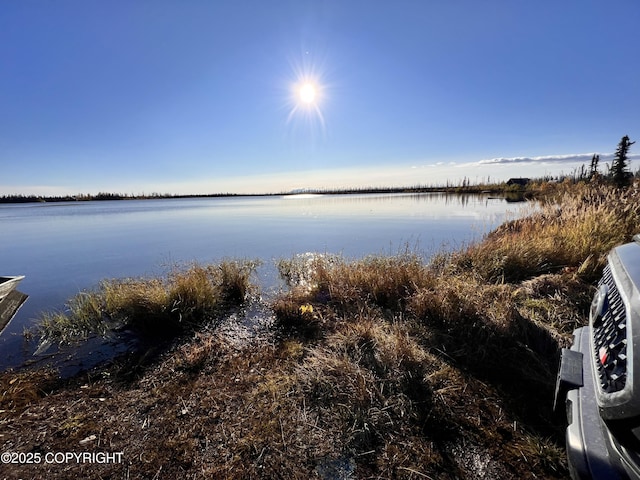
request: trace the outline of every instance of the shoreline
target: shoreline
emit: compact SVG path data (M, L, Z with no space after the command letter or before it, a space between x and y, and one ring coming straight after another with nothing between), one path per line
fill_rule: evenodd
M529 191L526 186L511 186L504 183L498 184L455 186L437 186L429 187L425 186L401 187L326 189L308 189L290 192L268 193L225 193L203 194L156 194L144 195L111 193L85 194L61 196L11 195L0 196L0 204L41 203L130 200L178 199L201 198L264 197L283 196L294 196L302 194L341 195L363 194L430 193L463 194L496 194L511 195L525 194Z

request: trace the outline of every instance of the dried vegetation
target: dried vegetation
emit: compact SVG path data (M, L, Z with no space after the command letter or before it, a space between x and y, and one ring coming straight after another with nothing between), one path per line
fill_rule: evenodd
M411 252L387 257L371 257L353 261L333 256L303 256L279 262L291 288L273 300L274 326L272 335L242 343L231 342L221 329L207 328L191 332L137 377L121 376L118 364L56 385L43 373L1 375L0 443L4 451L123 451L123 464L8 465L5 474L24 477L157 478L396 478L419 479L567 478L562 422L550 414L559 346L567 345L572 329L584 322L594 284L610 247L629 240L640 227L639 194L635 186L623 192L596 185L548 186L563 193L560 202L549 202L525 218L506 223L477 244L458 252L440 256L427 263ZM140 299L171 298L161 305L175 305L178 288L154 287ZM139 316L124 304L114 309L128 318ZM150 319L158 310L145 304L142 316ZM200 301L192 301L184 312L196 312Z
M38 333L43 340L65 342L84 338L93 334L104 334L115 328L129 328L147 335L163 336L172 335L215 319L226 309L242 302L251 286L250 277L259 262L255 261L232 261L228 260L215 265L192 265L185 269L174 268L165 278L136 278L105 280L93 291L79 293L67 303L67 312L46 313L41 320Z

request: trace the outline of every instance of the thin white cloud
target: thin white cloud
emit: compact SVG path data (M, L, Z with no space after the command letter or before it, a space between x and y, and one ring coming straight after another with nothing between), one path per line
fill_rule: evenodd
M552 155L533 157L513 157L509 158L501 157L490 159L480 160L477 165L502 165L527 164L537 164L541 165L548 164L564 164L589 163L595 153L584 153L582 154ZM599 154L601 162L612 161L614 154L609 153ZM640 159L640 154L633 154L628 156L629 160Z

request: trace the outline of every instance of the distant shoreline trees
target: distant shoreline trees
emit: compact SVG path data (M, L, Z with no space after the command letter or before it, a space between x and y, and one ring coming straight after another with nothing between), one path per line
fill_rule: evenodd
M630 146L636 142L631 142L628 135L625 135L618 144L610 171L611 178L614 184L619 188L621 188L629 185L632 175L628 168L629 166L628 153Z
M592 158L590 168L589 179L592 179L598 175L598 166L600 158L599 154L594 154Z
M606 174L600 174L599 170L600 154L594 154L587 170L585 163L578 169L574 170L572 177L573 182L586 181L607 181L619 188L623 188L629 186L634 175L630 169L629 150L632 145L637 142L631 140L627 134L620 139L610 166L606 164ZM640 169L636 174L637 177L640 173Z
M42 196L17 194L0 196L0 204L13 203L40 203L98 201L129 200L164 199L195 198L207 197L206 198L239 196L238 194L230 193L205 194L199 195L179 195L152 193L152 194L131 195L125 194L101 192L97 194L80 194L72 196Z

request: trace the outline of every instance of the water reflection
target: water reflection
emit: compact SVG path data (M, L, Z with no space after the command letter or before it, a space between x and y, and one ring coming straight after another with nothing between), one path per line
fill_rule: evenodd
M460 215L466 212L469 216L478 217L478 213L482 215L505 212L505 199L490 196L486 194L472 195L440 193L408 193L404 194L356 194L334 195L298 195L286 196L281 198L291 201L282 212L294 212L305 207L312 211L319 208L323 213L341 216L349 216L367 214L373 214L382 216L389 215L430 216L437 217L453 215Z

